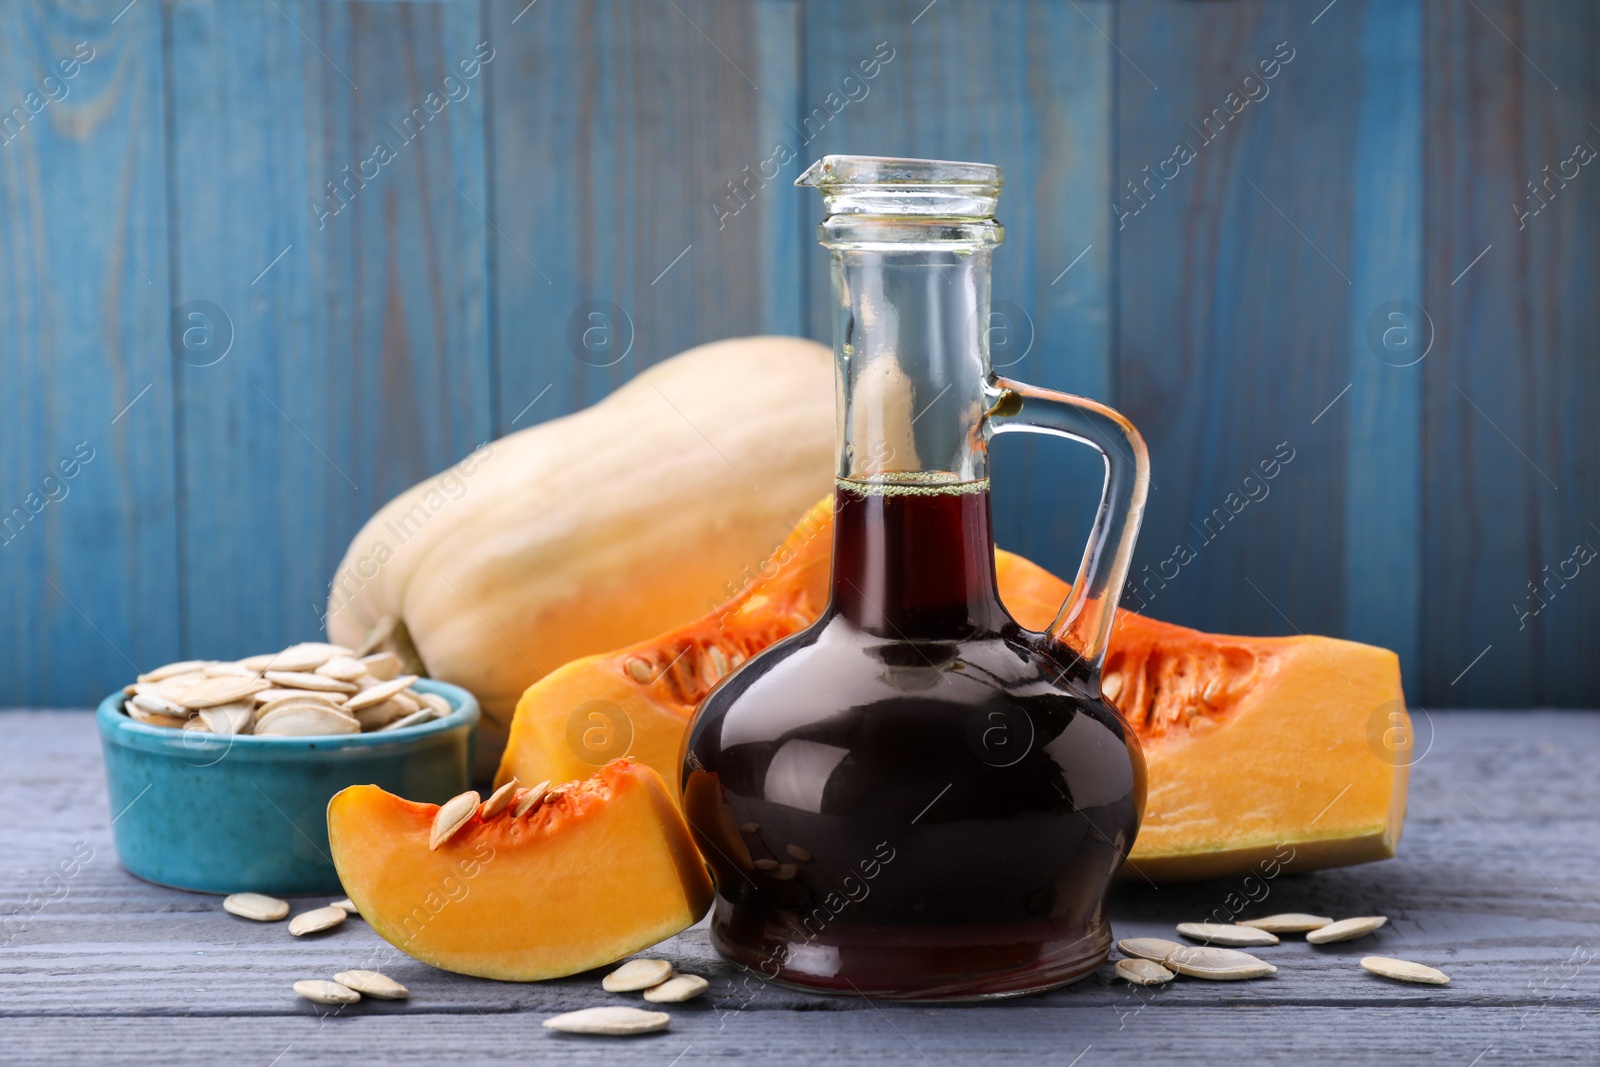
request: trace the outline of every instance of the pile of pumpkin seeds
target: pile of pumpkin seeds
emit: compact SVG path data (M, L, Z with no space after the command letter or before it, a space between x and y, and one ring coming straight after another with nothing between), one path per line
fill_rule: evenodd
M1117 941L1117 947L1124 957L1115 963L1115 974L1136 985L1157 985L1172 981L1178 975L1221 981L1251 979L1275 974L1277 967L1239 948L1279 945L1279 934L1304 933L1308 944L1326 944L1352 940L1372 933L1387 923L1386 916L1357 917L1336 921L1330 917L1295 913L1285 913L1233 924L1210 922L1178 923L1176 929L1180 935L1203 944L1197 947L1157 938L1133 938ZM1449 984L1450 978L1435 968L1391 957L1367 956L1359 964L1368 972L1402 981L1440 985Z
M416 674L402 674L402 659L390 650L363 656L344 646L306 641L276 652L230 661L195 660L172 663L143 674L125 689L124 713L144 724L222 735L319 736L401 729L451 714L451 705L440 695L415 691Z

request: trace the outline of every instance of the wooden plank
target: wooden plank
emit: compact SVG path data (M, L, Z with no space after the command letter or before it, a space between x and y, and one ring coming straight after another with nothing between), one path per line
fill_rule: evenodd
M1218 6L1145 0L1120 6L1116 184L1119 249L1118 358L1124 409L1143 430L1151 449L1155 483L1127 606L1208 630L1250 633L1341 632L1348 616L1345 575L1349 412L1323 413L1352 381L1353 319L1364 315L1351 274L1356 259L1380 250L1371 193L1356 193L1349 168L1336 164L1402 138L1404 130L1362 125L1371 112L1352 102L1351 92L1396 93L1405 75L1384 71L1362 56L1369 33L1364 5L1345 2L1314 20L1325 4L1244 2ZM1383 272L1362 279L1363 292L1391 284Z
M798 321L791 181L796 164L761 170L772 155L775 127L793 114L796 4L701 0L644 5L616 2L569 4L496 0L487 7L488 28L499 55L493 76L495 321L500 370L499 429L509 432L592 403L643 368L691 346L731 336L794 330Z
M1421 0L1396 0L1329 12L1316 25L1343 19L1359 20L1359 113L1347 177L1351 186L1350 297L1345 335L1349 347L1350 389L1326 417L1347 422L1343 545L1344 619L1338 635L1392 649L1399 654L1407 694L1414 702L1422 693L1422 377L1433 334L1423 302L1423 93Z
M1500 1061L1555 1061L1600 1039L1600 972L1592 965L1600 902L1594 852L1571 845L1596 835L1597 787L1585 761L1600 741L1600 713L1437 713L1431 719L1433 742L1413 769L1410 825L1393 862L1269 881L1258 909L1388 914L1392 922L1371 939L1317 948L1292 939L1262 952L1281 967L1271 980L1232 984L1181 980L1158 990L1135 990L1102 971L1071 988L1014 1002L958 1008L880 1004L794 992L763 984L715 959L703 924L650 950L713 982L704 999L674 1008L670 1034L626 1043L585 1043L542 1032L537 1020L574 1007L615 1001L598 992L597 973L539 984L496 983L446 974L396 954L358 920L313 939L292 939L280 925L253 924L222 914L216 898L138 883L115 865L96 738L88 712L0 712L0 803L18 811L42 794L57 800L17 827L10 862L0 870L0 928L11 965L0 970L0 1041L22 1062L105 1057L109 1047L130 1063L206 1063L229 1057L289 1063L351 1058L403 1063L492 1058L513 1041L537 1062L665 1063L692 1046L691 1056L739 1056L741 1062L794 1062L797 1047L809 1062L1065 1062L1092 1046L1083 1063L1159 1055L1183 1063L1445 1060L1467 1064L1491 1045ZM1164 935L1176 919L1202 917L1241 887L1221 881L1197 886L1121 887L1111 909L1117 936ZM370 1003L323 1020L288 990L294 980L354 966L377 966L412 988L408 1003ZM1354 962L1372 951L1435 962L1454 977L1449 988L1402 986L1365 975ZM62 857L83 855L93 849L63 892L44 879ZM30 910L30 892L51 898Z
M1429 207L1427 293L1444 359L1429 359L1427 366L1426 635L1425 689L1431 700L1480 705L1594 703L1600 691L1600 660L1591 653L1600 630L1600 573L1581 562L1599 550L1600 442L1600 363L1595 357L1600 308L1594 298L1599 272L1600 174L1592 164L1567 163L1579 143L1600 152L1600 12L1586 3L1483 2L1475 6L1432 2L1427 7Z
M186 651L226 658L272 648L318 632L333 570L360 524L388 498L467 453L491 434L484 144L486 73L495 62L473 5L261 2L172 6L174 200L177 206L177 287L181 301L206 301L231 321L232 349L180 361Z
M977 160L1001 164L1007 180L999 217L1008 225L1006 244L995 253L991 342L999 372L1030 382L1115 402L1111 364L1111 223L1102 206L1109 196L1111 145L1111 5L1103 0L1084 0L1072 5L1032 0L927 3L923 0L865 5L844 0L825 0L806 5L806 76L798 150L808 163L824 154L841 153ZM1075 573L1104 474L1100 460L1081 445L1016 437L999 443L993 468L997 540L1062 573ZM810 334L828 343L832 340L827 254L814 244L821 199L808 192L804 209ZM873 60L880 46L893 52L874 78L862 82L858 64Z
M0 700L79 705L96 700L133 673L175 655L178 647L173 412L168 335L169 290L160 7L151 3L128 11L109 1L70 7L12 4L0 9L0 306L0 377L5 380L6 416L0 423L0 582L11 608L0 620Z

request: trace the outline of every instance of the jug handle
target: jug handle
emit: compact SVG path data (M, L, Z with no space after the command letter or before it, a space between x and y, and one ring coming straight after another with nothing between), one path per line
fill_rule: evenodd
M1070 594L1046 633L1073 651L1098 676L1104 660L1121 592L1130 568L1146 500L1149 481L1149 459L1143 439L1131 422L1112 408L1087 398L1036 387L991 374L985 385L989 404L982 427L985 438L1008 432L1037 432L1063 437L1092 446L1103 455L1106 472L1100 506Z

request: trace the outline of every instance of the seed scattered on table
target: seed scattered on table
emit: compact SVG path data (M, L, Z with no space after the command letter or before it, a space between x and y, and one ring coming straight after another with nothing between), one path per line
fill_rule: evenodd
M794 859L801 862L810 862L813 858L811 853L797 845L791 843L786 846L787 853Z
M645 990L642 997L649 1003L679 1003L688 1001L704 993L709 985L707 980L697 975L687 974L678 974L660 984Z
M1261 977L1276 973L1277 968L1248 953L1228 948L1181 946L1162 961L1163 965L1183 975L1217 981L1243 980Z
M1209 944L1224 946L1265 946L1279 944L1279 938L1271 932L1246 926L1208 922L1177 923L1176 930L1180 935Z
M1175 977L1174 973L1161 964L1149 959L1141 958L1129 958L1116 961L1115 969L1117 975L1131 983L1139 985L1156 985L1169 982Z
M478 809L481 801L480 795L475 791L468 791L453 798L440 807L432 824L430 836L430 850L436 850L447 841L469 821Z
M350 970L337 973L334 977L334 981L360 994L377 999L388 1000L400 1000L409 998L409 990L398 982L378 972L369 970Z
M775 871L779 866L778 860L769 858L758 858L753 861L753 865L755 869L763 871Z
M228 895L223 902L224 910L236 916L260 922L273 922L282 920L289 914L290 906L286 901L261 894L247 892Z
M634 959L628 961L603 979L602 988L609 992L627 992L648 989L666 981L673 976L673 965L668 961L656 959Z
M1165 939L1141 937L1119 940L1116 947L1126 956L1162 962L1175 951L1186 946Z
M1249 920L1241 920L1240 925L1267 931L1275 934L1307 932L1331 925L1333 918L1300 913L1282 913L1275 915Z
M1324 944L1351 940L1370 934L1386 924L1387 918L1383 916L1370 916L1340 920L1307 933L1306 941L1313 944Z
M348 898L344 898L333 902L329 906L343 909L350 915L355 916L359 916L359 911L352 901Z
M296 937L327 930L345 921L350 914L342 908L333 906L326 906L297 914L290 920L289 932Z
M337 982L320 979L295 981L293 991L305 999L322 1004L352 1004L361 1000L361 993Z
M1385 977L1407 982L1436 985L1446 985L1450 983L1450 978L1440 970L1424 965L1395 958L1378 956L1368 956L1361 959L1360 966L1369 972Z
M652 1012L630 1007L608 1006L584 1009L559 1015L544 1021L542 1026L559 1032L596 1035L622 1036L667 1030L670 1024L670 1016L663 1012Z

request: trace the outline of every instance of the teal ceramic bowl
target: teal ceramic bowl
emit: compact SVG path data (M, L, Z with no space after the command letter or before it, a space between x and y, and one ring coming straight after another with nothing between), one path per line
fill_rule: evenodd
M374 784L413 801L440 803L468 789L479 714L478 702L465 689L433 680L419 680L414 688L443 696L454 708L449 716L398 730L326 737L223 737L139 723L123 714L121 690L102 701L95 716L102 740L115 845L122 865L139 878L174 888L215 893L256 892L278 895L342 893L329 850L325 809L333 794L352 784Z

